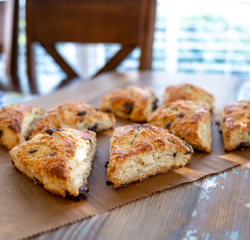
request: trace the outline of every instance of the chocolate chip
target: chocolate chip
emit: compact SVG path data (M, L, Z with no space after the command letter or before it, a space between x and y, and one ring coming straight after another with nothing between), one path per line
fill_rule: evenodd
M52 152L50 154L49 152L46 156L45 154L45 157L50 156L54 156L58 153Z
M248 148L249 146L249 141L245 142L241 142L239 146L241 148Z
M152 102L152 111L154 111L157 107L156 103L157 105L157 100L156 100Z
M11 159L11 163L13 166L14 168L15 164L14 161Z
M216 125L220 126L220 122L217 120L216 122L215 120Z
M32 150L29 150L29 154L32 154L38 151L34 149L30 149Z
M97 122L96 124L89 128L88 129L88 130L96 132L96 131L98 127Z
M109 185L113 185L114 184L110 181L106 181L106 185L109 186Z
M108 168L109 161L108 161L105 163L105 167Z
M164 126L169 129L170 129L172 123L170 123L172 122L168 123Z
M0 130L0 139L2 137L3 133L4 132Z
M176 143L173 141L174 140L168 139L168 141L174 144Z
M222 131L220 127L219 126L218 131L221 135L222 133Z
M79 123L82 123L83 121L84 120L80 120Z
M181 114L176 117L178 118L183 118L184 116L185 115Z
M80 187L79 190L79 198L83 198L81 199L86 198L86 193L90 192L89 191L89 188L86 186L84 185Z
M52 135L55 130L56 129L48 129L47 132L47 134Z
M177 153L178 152L174 152L173 155L174 159L176 157Z
M134 129L138 129L136 130L141 131L143 128L143 126L138 124L138 125L135 126Z
M85 116L87 114L86 111L83 111L76 114L78 116Z
M225 122L225 118L223 118L223 124Z
M250 130L248 130L248 136L250 136Z
M56 131L60 132L64 131L62 129L57 129Z
M184 145L186 145L189 149L189 151L186 151L185 155L187 154L191 154L189 153L193 154L194 153L193 149L188 143L184 143Z
M170 110L177 111L178 111L178 108L174 107Z
M126 103L128 102L124 103L122 111L127 114L131 114L132 111L134 106L134 103Z

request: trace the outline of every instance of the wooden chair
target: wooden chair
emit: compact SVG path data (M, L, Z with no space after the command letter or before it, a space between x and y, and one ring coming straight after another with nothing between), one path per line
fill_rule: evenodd
M18 30L19 4L18 0L9 0L7 1L0 1L0 53L3 53L5 55L6 67L6 75L8 80L8 84L7 89L10 90L20 90L20 85L17 74L17 69L18 47Z
M27 69L30 86L32 92L38 92L35 73L34 57L32 47L33 42L39 42L68 76L70 78L78 76L75 72L56 51L55 44L57 42L101 43L120 43L122 47L106 64L97 74L115 69L138 45L141 49L140 64L139 70L151 69L154 28L156 4L156 0L41 0L26 0L26 20L27 42Z

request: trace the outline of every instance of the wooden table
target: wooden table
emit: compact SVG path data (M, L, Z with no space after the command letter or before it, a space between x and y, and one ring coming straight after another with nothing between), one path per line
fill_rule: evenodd
M156 193L151 196L132 202L111 211L84 220L41 235L33 238L38 240L47 239L120 239L172 239L195 240L201 239L208 240L224 239L235 240L250 239L250 192L249 188L250 184L250 164L245 164L215 175L206 177L198 181L189 184L185 184L166 191ZM157 97L161 98L166 85L189 82L205 88L215 96L217 100L216 104L217 108L222 109L227 102L235 100L236 94L242 83L239 79L220 76L178 75L173 76L162 73L146 72L140 73L134 72L125 74L115 73L103 74L94 80L89 82L83 82L56 92L52 95L48 96L48 107L50 107L52 102L59 99L63 102L71 99L75 99L82 94L82 88L86 92L84 99L89 103L97 102L103 95L115 89L123 87L130 84L139 85L145 84L153 87Z

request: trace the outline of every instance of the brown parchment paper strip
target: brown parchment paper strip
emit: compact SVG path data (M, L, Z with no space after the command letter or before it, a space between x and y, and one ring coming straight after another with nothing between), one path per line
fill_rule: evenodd
M0 211L1 215L0 226L0 239L19 239L39 233L97 214L104 212L126 203L152 194L157 191L159 191L185 183L194 181L207 175L223 171L236 165L246 163L250 161L250 150L240 151L235 151L231 153L224 153L223 148L221 135L217 132L217 127L213 123L213 153L207 154L196 151L192 157L190 163L184 167L165 173L151 177L141 182L138 182L116 190L111 186L106 186L106 182L107 178L105 164L109 157L109 143L111 131L98 135L98 147L96 157L93 163L93 167L89 182L90 191L86 200L76 201L68 200L49 193L43 189L42 185L37 185L28 179L15 169L11 167L10 160L4 149L0 149L2 158L6 161L1 161L0 168ZM120 120L118 125L123 125L126 121Z
M89 185L90 191L85 200L75 201L69 200L45 191L42 185L36 185L11 166L8 152L0 146L0 239L20 239L50 230L85 218L90 216L104 212L117 207L134 200L148 196L158 191L161 191L185 183L197 180L207 175L217 173L233 167L237 165L250 162L250 150L240 151L234 151L231 153L225 153L223 149L223 142L222 137L218 132L217 127L214 122L216 118L214 116L213 125L213 149L211 155L197 151L193 155L189 164L184 167L165 173L151 177L141 182L134 183L119 189L115 189L111 186L106 186L107 175L106 174L105 162L109 160L109 141L113 131L107 131L102 134L98 134L98 146L95 160L94 160L91 174L89 178ZM34 100L33 103L48 109L57 104L72 99L78 99L86 101L84 97L94 95L93 101L86 100L98 107L98 99L111 90L106 85L101 88L97 88L98 94L93 94L86 89L82 88L69 88L37 100ZM219 92L211 92L216 96L222 95L227 97L227 94L219 90L224 88L225 92L231 93L238 82L233 79L227 85L219 86L220 82L216 79L211 78L207 84L219 85L214 90ZM159 76L155 82L145 77L142 85L151 85L159 97L166 81L165 76L161 77ZM129 84L124 75L124 80L111 82L116 87L123 87ZM117 126L131 123L121 119L117 119ZM136 82L137 75L132 75L131 80ZM189 81L195 84L200 81L194 81L192 76ZM224 106L225 102L219 101L220 107ZM97 80L94 81L89 85L99 84Z

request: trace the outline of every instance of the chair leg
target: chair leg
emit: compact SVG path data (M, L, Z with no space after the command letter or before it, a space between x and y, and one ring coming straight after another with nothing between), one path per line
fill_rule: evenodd
M68 78L74 78L79 76L76 73L69 65L64 59L57 51L54 44L45 44L41 43L41 45L54 60L61 68L61 69L67 74Z
M36 75L35 70L35 65L34 48L32 42L29 41L29 38L27 38L26 50L27 72L30 89L31 93L39 93L38 88Z
M156 4L156 0L147 0L143 1L144 6L142 7L146 8L143 15L141 20L142 22L142 26L140 40L141 51L140 64L139 69L142 70L148 70L152 69L152 61L153 43L155 26L155 22Z
M122 48L106 63L104 67L97 72L94 77L101 73L113 70L120 65L121 62L135 49L136 45L131 45L133 46L122 46Z
M6 57L6 74L10 80L11 81L8 81L11 86L12 89L20 91L20 84L19 79L17 73L18 69L17 65L18 59L18 33L19 5L19 1L17 0L10 0L8 1L7 1L5 6L4 27L4 44L3 42L4 53Z

